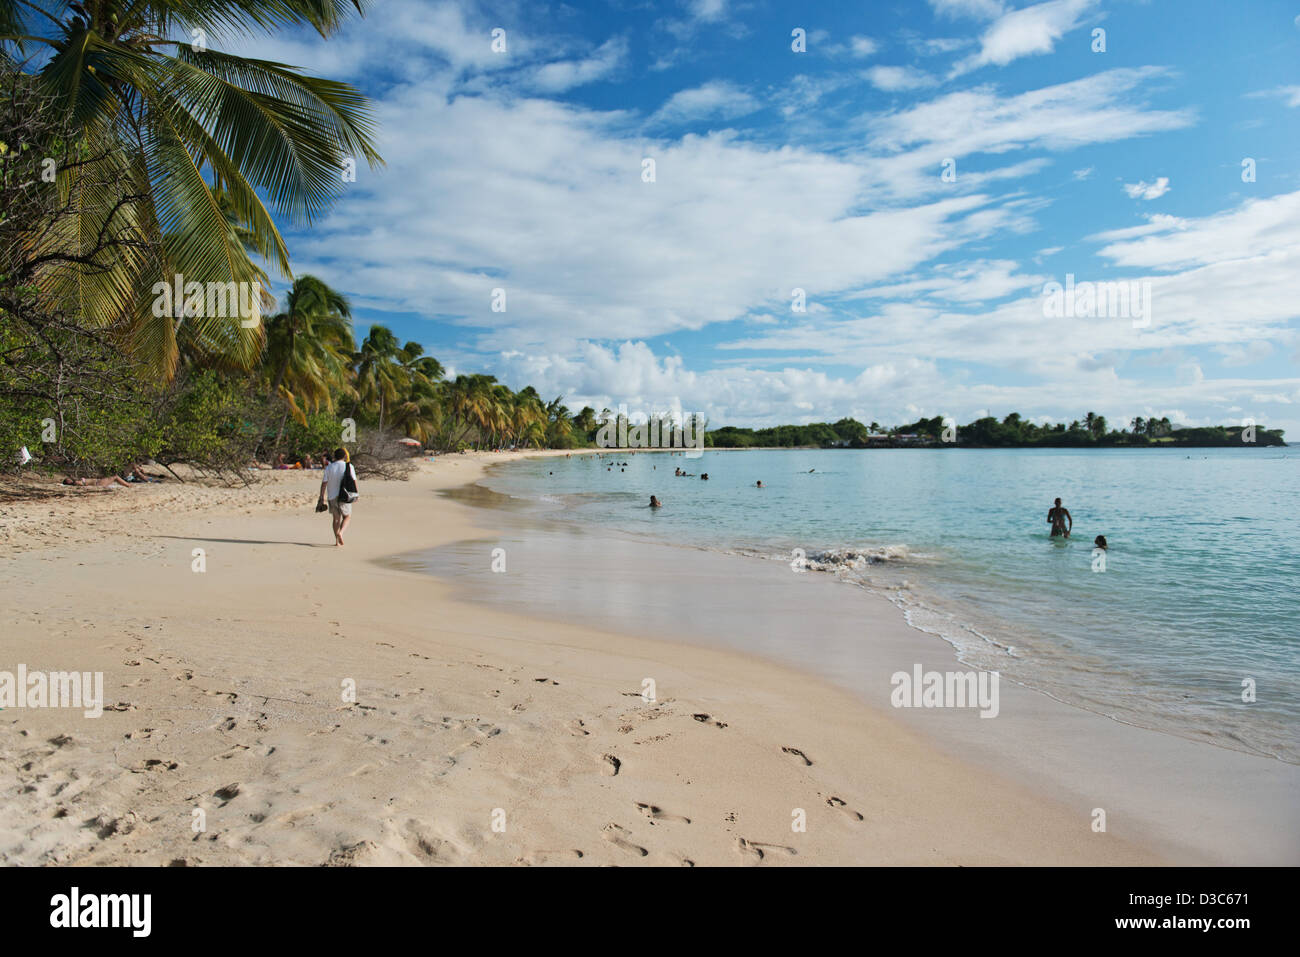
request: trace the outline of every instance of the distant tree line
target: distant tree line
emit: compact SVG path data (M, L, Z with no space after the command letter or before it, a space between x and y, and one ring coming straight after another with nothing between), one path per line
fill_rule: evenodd
M1069 423L1038 424L1012 412L1000 421L991 415L947 430L942 417L925 418L887 429L874 422L865 424L848 417L835 422L776 426L759 430L726 426L706 433L706 445L713 447L785 447L850 448L960 445L980 447L1183 447L1284 446L1284 430L1242 426L1174 427L1168 418L1134 417L1124 429L1111 429L1105 417L1091 412Z

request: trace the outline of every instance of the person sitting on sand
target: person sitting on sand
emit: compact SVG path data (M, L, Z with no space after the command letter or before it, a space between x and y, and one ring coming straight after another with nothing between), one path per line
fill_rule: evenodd
M1064 537L1068 539L1072 530L1072 518L1069 512L1062 505L1062 501L1059 497L1054 500L1054 507L1049 510L1046 521L1051 525L1051 537ZM1069 526L1065 525L1068 520Z
M650 498L649 508L658 508L662 507L662 503L658 500L656 496L652 495Z
M88 487L113 487L118 486L130 488L130 484L119 476L116 475L98 479L84 478L65 478L62 482L63 485Z
M1103 550L1107 550L1108 546L1107 541L1104 535L1098 535L1095 539L1094 546Z

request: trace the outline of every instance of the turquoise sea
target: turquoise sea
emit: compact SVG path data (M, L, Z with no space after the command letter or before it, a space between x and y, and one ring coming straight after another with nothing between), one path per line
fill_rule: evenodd
M817 450L707 451L701 456L619 453L528 460L491 471L483 483L548 520L579 524L590 531L780 561L883 593L901 607L913 625L949 641L964 662L1123 721L1300 764L1300 455L1289 448L1211 450ZM1046 513L1058 495L1074 517L1074 534L1068 542L1049 539ZM1099 533L1108 539L1104 570L1091 543ZM665 503L660 510L645 507L652 493ZM694 477L674 477L676 467Z

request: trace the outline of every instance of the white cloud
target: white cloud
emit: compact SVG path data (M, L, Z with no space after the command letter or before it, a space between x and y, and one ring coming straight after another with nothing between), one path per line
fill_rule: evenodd
M1148 201L1159 198L1169 191L1169 179L1165 177L1160 177L1150 184L1143 180L1133 184L1124 184L1123 189L1131 199L1140 199Z
M1094 173L1094 167L1091 166L1073 170L1072 175L1073 178L1078 181L1083 181L1088 179Z
M1104 231L1087 237L1089 241L1108 242L1116 242L1188 227L1188 223L1180 218L1165 214L1148 214L1146 224L1137 226Z
M857 35L850 39L850 49L854 56L861 57L867 57L872 55L877 51L879 47L876 41L867 36Z
M693 18L705 22L715 22L724 18L727 12L728 0L690 0L686 5Z
M879 65L871 68L864 72L865 78L876 88L886 91L914 90L935 85L937 80L925 72L909 66L891 66Z
M1244 366L1260 362L1272 355L1274 350L1272 345L1265 340L1242 344L1223 344L1216 346L1216 350L1222 357L1222 364L1229 367Z
M627 38L617 37L606 41L589 57L577 60L562 60L540 65L533 69L529 78L529 84L540 92L559 93L581 85L608 78L626 62L628 51Z
M680 91L672 95L654 115L651 122L660 123L687 123L699 120L721 119L726 120L749 114L761 108L762 104L748 93L728 81L711 81L698 87Z
M928 0L931 6L937 14L952 17L971 17L981 19L991 19L1001 16L1006 10L1005 4L998 0Z
M960 74L990 64L1003 66L1020 57L1051 53L1057 40L1080 24L1082 14L1095 4L1096 0L1051 0L1043 3L1008 12L995 21L982 36L980 51L963 61L954 68L954 74Z
M1090 143L1114 142L1149 133L1182 128L1192 124L1195 115L1187 111L1160 111L1144 109L1136 94L1145 81L1163 75L1161 70L1147 68L1114 70L1009 97L1000 97L988 86L956 92L895 112L869 118L865 127L875 149L893 154L885 164L887 178L879 185L885 194L915 195L933 189L942 161L982 153L995 155L1025 149L1063 151ZM959 164L957 186L967 182Z
M1286 106L1293 108L1300 107L1300 85L1286 85L1255 92L1246 95L1252 98L1279 98L1285 101Z

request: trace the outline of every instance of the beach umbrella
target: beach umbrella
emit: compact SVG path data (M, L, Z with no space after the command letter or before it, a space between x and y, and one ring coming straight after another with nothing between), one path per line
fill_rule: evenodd
M399 444L407 445L408 446L420 447L422 445L419 441L412 438L404 438L399 440L398 439Z

